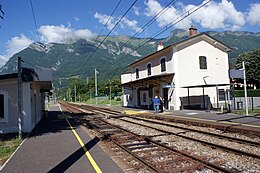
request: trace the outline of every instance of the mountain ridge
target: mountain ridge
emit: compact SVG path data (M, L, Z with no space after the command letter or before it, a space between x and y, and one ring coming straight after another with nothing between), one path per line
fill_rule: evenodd
M12 56L2 68L0 68L0 74L15 72L17 68L17 64L16 60L18 56L21 56L24 61L23 66L28 67L35 67L37 66L47 68L51 68L53 71L54 87L62 87L60 79L70 78L72 76L79 76L83 79L89 77L93 77L95 67L101 72L99 73L100 80L107 80L114 77L119 77L120 74L127 69L127 65L157 51L157 43L162 42L165 47L170 45L174 42L179 41L188 37L188 32L184 30L178 29L179 30L174 30L170 33L169 37L157 39L143 38L133 38L127 35L109 36L99 47L98 51L93 54L93 52L104 38L104 36L98 38L97 43L93 44L93 41L81 39L71 43L50 43L45 45L38 42L33 43L23 50ZM246 31L226 31L222 32L208 31L206 33L225 44L230 46L233 50L229 55L230 62L233 63L239 54L256 49L260 49L260 33L254 33ZM148 43L140 47L138 46L146 41ZM125 43L130 39L132 40L126 45Z

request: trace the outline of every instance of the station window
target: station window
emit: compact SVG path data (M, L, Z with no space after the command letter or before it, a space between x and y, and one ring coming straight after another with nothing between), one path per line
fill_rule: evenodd
M5 108L4 103L4 95L2 94L0 94L0 118L4 119L4 113L5 111L4 106Z
M219 97L219 101L225 101L225 90L223 89L219 89L218 92Z
M166 62L165 58L163 58L160 60L161 68L161 72L167 71L166 70Z
M148 64L147 67L147 75L150 76L151 74L151 64Z
M137 67L135 71L136 75L136 79L139 79L139 69Z
M0 121L7 121L8 119L8 92L0 90Z
M200 69L207 69L207 58L204 56L199 56L199 61Z

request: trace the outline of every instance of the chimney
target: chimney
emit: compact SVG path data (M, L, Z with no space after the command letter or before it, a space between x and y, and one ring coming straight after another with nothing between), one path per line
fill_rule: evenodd
M158 51L162 50L164 47L161 41L158 45L157 50Z
M195 26L191 25L191 27L189 29L189 35L190 37L196 35L197 33L197 28Z

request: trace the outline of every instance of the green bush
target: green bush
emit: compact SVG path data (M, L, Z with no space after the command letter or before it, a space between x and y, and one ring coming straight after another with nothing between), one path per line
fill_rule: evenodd
M247 90L247 96L250 97L260 97L260 89L255 89L257 90ZM235 96L238 97L244 97L244 90L236 90L235 92Z

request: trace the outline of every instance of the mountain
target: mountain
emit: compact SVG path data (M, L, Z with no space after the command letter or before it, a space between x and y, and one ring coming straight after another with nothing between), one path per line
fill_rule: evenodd
M89 41L82 39L75 41L77 42L63 44L55 43L50 43L46 45L37 42L32 44L27 48L16 54L12 57L9 60L0 70L0 74L16 71L17 65L17 57L21 56L24 62L22 65L26 67L37 67L52 68L55 87L62 87L69 78L79 77L83 79L94 77L94 69L97 68L99 72L99 80L107 80L113 77L118 76L124 71L127 70L127 65L156 51L158 42L163 42L164 46L167 46L175 42L179 41L188 37L188 31L178 29L171 32L169 37L160 39L138 38L134 38L124 35L107 37L107 38L100 47L100 43L105 37L100 37L94 45L94 41ZM222 32L208 31L206 33L234 49L229 55L231 65L234 64L236 58L239 54L256 49L260 49L260 33L244 32L234 32L228 31ZM94 55L92 51L96 51ZM143 46L138 46L143 44Z

